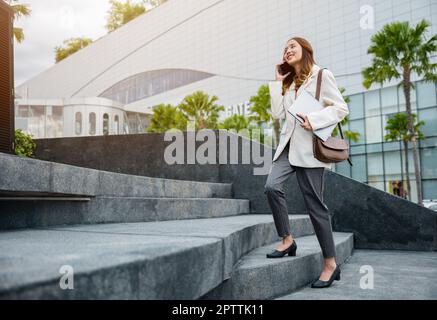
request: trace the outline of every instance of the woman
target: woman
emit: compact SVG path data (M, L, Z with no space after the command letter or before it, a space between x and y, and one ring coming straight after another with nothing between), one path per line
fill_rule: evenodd
M291 256L296 255L297 246L291 234L289 220L283 188L286 181L295 172L302 195L324 257L324 267L319 279L312 283L312 288L322 288L329 287L334 280L340 280L340 269L335 260L336 255L329 210L323 201L323 180L325 168L330 169L332 164L319 161L313 155L312 131L338 123L349 114L348 108L338 88L333 74L328 70L323 70L320 101L324 103L325 109L300 116L306 120L301 124L287 111L302 90L306 90L315 97L318 74L321 68L314 61L313 50L309 42L302 38L294 37L288 41L284 53L282 62L276 66L276 81L269 82L269 87L271 99L271 114L275 119L285 118L285 122L281 131L280 139L265 186L265 192L271 209L278 234L282 239L282 243L271 253L267 254L267 258L281 258L287 254ZM284 75L279 72L279 65L287 62L290 71Z

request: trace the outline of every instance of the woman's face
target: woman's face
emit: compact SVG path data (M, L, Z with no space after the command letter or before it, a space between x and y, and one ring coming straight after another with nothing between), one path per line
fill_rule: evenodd
M285 49L284 50L284 59L288 64L293 66L294 65L300 62L302 58L302 48L298 42L293 39L289 41L288 42Z

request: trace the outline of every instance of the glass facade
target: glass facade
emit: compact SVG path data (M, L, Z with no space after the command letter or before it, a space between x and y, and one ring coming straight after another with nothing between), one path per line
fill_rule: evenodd
M103 116L103 135L108 135L109 133L109 115L105 113Z
M142 132L146 132L146 130L150 125L150 117L144 114L128 112L126 112L125 114L124 125L125 123L124 129L124 133L129 134Z
M22 105L16 104L15 109L15 125L16 129L21 129L36 138L41 137L49 137L54 138L63 136L63 125L64 123L63 106L48 106L26 105Z
M157 70L140 73L119 82L101 94L100 97L104 97L124 104L128 104L137 101L177 88L188 85L201 80L214 76L213 74L193 70L175 69L165 69L163 70Z
M402 87L388 87L350 96L351 100L349 104L350 113L348 125L344 129L361 133L361 138L356 142L350 141L350 156L353 163L352 168L347 161L333 165L333 171L390 193L396 194L396 186L401 184L405 191L407 190L406 179L406 172L405 149L403 143L385 141L384 137L387 133L385 129L388 119L397 113L405 111L405 99ZM422 185L424 199L437 199L437 89L434 83L420 81L415 83L416 88L411 90L411 99L412 111L418 115L418 120L426 122L422 130L426 138L418 143L420 158ZM408 143L408 163L411 191L411 201L417 201L412 144Z

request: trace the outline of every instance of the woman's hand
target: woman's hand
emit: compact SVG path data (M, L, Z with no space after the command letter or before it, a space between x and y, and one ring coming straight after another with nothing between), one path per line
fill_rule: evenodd
M298 113L297 115L304 120L304 123L301 124L302 129L303 128L307 131L313 131L313 129L309 121L308 117L303 115L303 114ZM331 106L334 104L330 101L328 101L324 100L324 107Z
M309 121L307 116L302 115L304 114L297 113L298 116L305 120L305 122L301 124L301 127L305 129L307 131L313 131L313 129Z
M283 75L279 73L279 69L280 65L281 65L286 62L285 61L284 59L283 61L276 65L276 70L275 68L276 73L275 78L277 81L282 81L292 72L290 72L285 75Z

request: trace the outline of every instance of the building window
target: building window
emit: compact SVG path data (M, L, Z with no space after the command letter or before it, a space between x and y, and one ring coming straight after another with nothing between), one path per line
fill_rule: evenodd
M397 113L399 109L398 104L399 106L397 93L397 89L394 85L394 87L389 87L382 89L381 90L381 101L382 113L385 114L390 114Z
M402 180L402 175L403 171L401 159L401 155L400 151L392 151L388 152L384 152L384 157L385 173L384 171L385 176L385 180L391 184L392 181L395 181Z
M337 163L335 166L336 171L335 172L339 174L344 176L348 177L352 176L351 175L350 171L351 173L350 164L346 161L342 161L344 162Z
M421 183L423 183L423 191L424 199L436 199L437 197L437 180L425 180Z
M358 95L354 95L350 96L349 111L350 111L349 120L365 118L364 117L364 95L362 94L356 94Z
M426 108L428 109L423 109L419 110L419 121L423 120L425 123L421 128L425 136L436 136L437 134L437 108Z
M355 156L351 156L351 160L353 164L352 169L351 167L352 175L352 179L356 180L360 182L366 183L367 179L366 160L366 156L364 155L357 155Z
M432 82L427 82L421 81L416 84L417 87L418 103L419 108L423 108L432 107L437 105L436 94L436 87L434 83Z
M377 116L375 117L370 117L366 118L366 142L370 144L371 143L379 143L383 141L382 133L381 120L381 116Z
M375 90L373 91L369 91L365 93L365 115L368 116L375 116L380 114L380 99L379 90Z
M46 124L47 128L46 129L47 132L46 137L49 138L61 137L63 134L63 107L59 106L51 106L50 109L51 109L50 116L48 112L47 111Z
M437 149L435 148L428 148L420 150L422 162L421 170L422 172L422 177L426 178L427 179L433 179L437 178L437 161L434 160L437 158ZM411 170L410 173L411 175Z
M82 133L82 114L79 112L78 111L75 115L75 134L77 135L81 135Z
M112 86L98 96L117 101L123 104L127 104L144 99L171 90L199 81L215 76L212 74L194 70L176 69L163 69L143 72L129 77Z
M349 130L360 133L360 136L358 141L357 142L353 141L351 141L351 146L356 145L365 144L365 138L366 140L365 134L365 130L364 119L360 119L362 120L353 120L349 122Z
M368 182L381 183L384 181L383 153L368 153L367 155L368 167L367 178ZM377 187L384 191L384 186L382 183L382 187L381 189L379 183Z
M119 116L117 115L115 115L114 120L114 128L115 134L119 134L120 133L119 128Z
M96 133L96 114L93 112L89 114L89 135L95 135Z
M103 135L108 135L109 133L109 115L105 113L103 116Z

